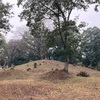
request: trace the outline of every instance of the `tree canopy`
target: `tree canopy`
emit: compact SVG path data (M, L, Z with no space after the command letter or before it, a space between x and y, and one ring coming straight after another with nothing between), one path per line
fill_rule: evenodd
M71 20L70 17L71 14L73 10L78 9L83 9L85 11L88 9L90 4L96 3L99 1L94 1L94 2L90 0L36 0L38 1L34 0L18 0L18 6L21 5L23 6L23 10L21 14L20 13L20 18L23 19L25 19L27 22L27 27L28 25L30 29L32 33L32 34L36 32L35 31L36 27L35 26L39 24L37 23L44 23L44 19L45 20L49 19L53 21L54 26L54 30L56 30L56 34L55 35L56 37L60 37L60 38L62 45L63 50L65 53L65 64L64 71L65 69L68 73L68 69L69 57L71 56L72 52L73 45L77 39L75 39L75 35L75 34L79 33L79 27L76 26L76 22ZM35 33L38 34L38 32ZM78 25L81 26L83 25ZM73 33L74 35L72 35ZM40 27L41 29L41 26Z
M83 35L81 51L82 51L82 55L84 56L83 60L83 64L86 66L91 66L95 68L98 67L100 67L99 62L100 64L100 29L96 27L92 27L94 28L88 28L88 29L84 31L82 35Z
M12 16L12 12L11 11L12 7L13 6L8 3L5 4L1 1L3 0L0 0L0 29L2 30L3 29L8 31L9 29L10 31L11 26L9 22L9 18L13 17Z

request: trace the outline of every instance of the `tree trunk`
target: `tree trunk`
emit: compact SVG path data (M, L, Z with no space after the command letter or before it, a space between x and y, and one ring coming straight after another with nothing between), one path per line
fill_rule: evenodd
M65 34L65 39L64 41L63 35L61 31L61 27L60 18L60 12L58 8L58 15L56 16L58 20L58 24L59 34L61 38L62 43L65 51L67 50L67 44L68 46L67 42L68 44L67 40L67 36ZM68 74L68 71L69 59L68 55L65 54L65 59L64 72L65 70ZM61 11L63 18L64 22L66 23L66 18L63 12ZM66 25L66 26L67 26L68 25Z
M67 56L65 59L64 70L65 71L68 73L69 71L68 70L69 62L69 58Z

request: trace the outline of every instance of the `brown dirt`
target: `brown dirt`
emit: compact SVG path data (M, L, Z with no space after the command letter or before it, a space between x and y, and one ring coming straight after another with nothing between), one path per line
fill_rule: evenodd
M72 77L71 73L69 73L64 70L60 70L56 69L56 70L51 71L44 74L43 74L41 78L43 79L50 80L56 80L54 79L59 80L64 80Z

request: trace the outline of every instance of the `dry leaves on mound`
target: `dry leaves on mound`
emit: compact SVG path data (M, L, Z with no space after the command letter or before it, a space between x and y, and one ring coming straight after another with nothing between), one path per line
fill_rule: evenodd
M25 72L20 70L7 70L0 72L0 78L1 80L10 79L24 79L28 77L28 73Z
M0 100L41 100L39 99L34 99L34 98L39 96L40 98L44 97L48 97L50 93L50 91L51 91L55 88L48 85L36 85L34 86L30 85L16 84L9 84L7 85L0 85Z
M45 73L42 77L43 79L50 80L58 80L56 79L61 80L71 78L73 76L71 74L66 72L67 71L61 70L56 69L56 70Z

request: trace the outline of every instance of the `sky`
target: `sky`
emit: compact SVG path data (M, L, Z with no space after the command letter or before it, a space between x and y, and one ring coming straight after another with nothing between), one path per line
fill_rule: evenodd
M22 7L19 7L15 4L17 4L17 0L3 0L4 3L9 2L10 4L14 4L12 11L14 12L14 18L13 16L10 20L10 23L13 27L10 32L6 34L6 38L8 42L10 39L16 38L16 35L12 32L16 31L17 26L18 27L21 27L26 25L26 21L25 20L21 21L20 22L20 18L18 16L22 10Z
M82 21L84 21L89 24L88 25L87 27L92 27L96 26L100 28L100 11L98 12L95 12L94 10L94 6L92 6L86 11L88 12L81 11L83 10L79 11L80 10L76 11L78 10L73 11L71 17L72 19L76 17L74 16L79 16L79 18L78 23ZM14 6L12 10L15 14L13 18L10 19L10 22L13 27L13 29L12 28L11 32L8 33L6 37L7 41L8 40L12 38L14 38L15 35L14 35L13 31L15 31L17 27L20 27L21 25L21 27L26 25L26 21L20 21L20 18L18 16L22 10L22 8L20 7L18 8L16 4L17 4L17 0L3 0L4 3L8 2L12 4L14 4ZM47 27L50 27L50 23L52 22L49 21L47 22L45 23L47 23ZM100 10L100 7L98 9Z

